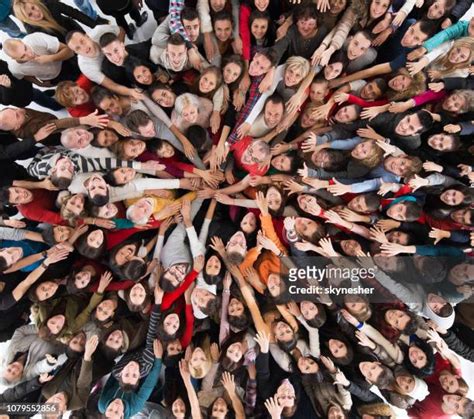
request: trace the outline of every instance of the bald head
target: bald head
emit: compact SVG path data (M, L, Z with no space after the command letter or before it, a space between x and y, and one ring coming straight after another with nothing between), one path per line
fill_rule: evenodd
M19 62L24 62L32 60L36 56L33 52L30 47L25 44L20 40L14 39L7 39L3 44L3 49L6 54L11 58Z

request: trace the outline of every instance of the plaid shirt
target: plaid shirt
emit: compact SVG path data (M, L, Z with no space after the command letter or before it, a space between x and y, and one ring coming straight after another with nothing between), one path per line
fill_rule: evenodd
M187 41L190 42L190 41L186 33L183 25L181 19L181 13L185 5L184 0L170 0L169 12L170 16L170 21L169 26L171 34L178 33Z
M259 86L261 82L264 78L265 74L253 78L249 90L249 95L244 107L240 112L236 121L234 129L229 136L227 142L230 146L238 141L237 134L237 128L244 122L251 112L261 95L259 90Z

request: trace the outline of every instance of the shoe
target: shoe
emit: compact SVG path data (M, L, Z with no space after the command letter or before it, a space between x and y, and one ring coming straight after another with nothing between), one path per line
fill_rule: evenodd
M131 22L128 26L128 28L126 30L127 37L131 40L133 40L134 35L136 31L136 28L134 24L132 23Z
M141 15L139 21L136 21L136 25L137 27L141 27L147 20L148 19L148 15L147 11L144 11Z
M111 23L110 21L102 17L98 16L96 20L96 23L100 25L110 25Z

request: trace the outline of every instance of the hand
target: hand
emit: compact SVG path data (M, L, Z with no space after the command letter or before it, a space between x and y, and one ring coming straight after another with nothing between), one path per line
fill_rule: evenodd
M335 94L334 97L335 102L339 104L339 105L343 103L348 101L349 99L349 95L350 94L341 92Z
M463 176L468 176L473 170L471 166L464 164L460 164L457 166L460 170L460 175Z
M198 273L202 271L204 267L205 262L205 258L204 255L197 255L193 260L193 270Z
M50 375L47 373L42 373L38 378L39 383L43 384L50 381L54 378L54 375Z
M348 208L343 208L337 211L337 213L346 221L355 223L360 222L364 222L366 221L366 217L357 213L357 212L353 211Z
M215 134L216 134L219 129L221 121L220 113L215 111L213 111L211 115L210 121L210 125L212 133Z
M396 155L396 154L398 150L395 146L386 142L384 141L386 140L377 139L376 142L377 146L383 150L384 152L384 157L385 157L392 155Z
M97 291L99 294L103 294L106 289L113 279L112 273L108 271L106 271L101 275L100 279L99 284Z
M47 353L46 355L45 353L45 357L48 363L52 365L55 365L57 362L57 358L52 355Z
M271 417L271 419L281 419L281 414L284 406L280 406L276 397L269 397L264 403L265 406L269 413Z
M361 128L357 130L357 135L358 135L363 138L371 139L376 140L380 140L384 141L386 139L385 138L376 132L372 127L368 126L365 128Z
M392 182L388 182L382 181L382 182L377 193L378 195L383 196L390 192L395 192L399 190L400 185Z
M47 257L44 261L44 264L48 266L49 266L63 260L67 259L71 251L70 249L57 247L53 247L49 253L48 252Z
M223 143L218 145L215 149L215 167L213 168L211 163L211 169L213 169L217 170L226 159L227 156L229 152L229 147L224 144L226 143ZM212 160L212 155L211 157L211 162Z
M333 361L329 358L325 356L321 356L320 359L323 364L330 373L335 374L337 370L336 369Z
M309 171L308 167L305 162L303 165L303 169L299 169L297 170L297 174L302 177L303 182L307 183L306 182L305 179L307 179L309 175Z
M400 26L404 21L406 18L406 13L399 11L395 16L392 22L392 25L396 26Z
M330 1L328 0L317 0L316 5L317 5L317 9L322 13L324 13L330 9Z
M271 147L271 152L272 156L276 156L287 152L289 149L289 144L285 144L281 143L279 144L274 145L276 146Z
M355 327L359 324L359 321L351 314L345 309L341 309L340 312L342 316L347 322Z
M156 339L153 342L153 349L154 355L156 359L162 359L163 355L163 346L160 340Z
M409 72L412 77L419 73L421 71L429 64L429 60L425 57L416 62L410 62L406 64L406 66Z
M291 314L295 317L297 317L301 316L301 312L296 302L295 301L291 301L287 304L287 308L290 313Z
M55 123L48 123L40 128L34 135L35 142L39 142L45 139L50 135L57 129Z
M180 213L180 211L182 204L180 201L176 201L171 204L165 207L156 214L155 215L155 219L161 220L166 218L173 217L178 214Z
M418 47L418 48L410 52L407 56L408 60L410 61L414 61L419 59L424 56L427 52L427 50L423 47Z
M298 93L296 93L287 101L286 106L285 108L288 113L288 114L292 114L297 111L301 106L303 99L303 95Z
M428 172L441 172L443 171L443 167L440 165L430 161L427 161L423 163L423 169Z
M101 218L96 218L95 221L95 225L99 227L111 230L111 229L115 229L116 225L114 221Z
M7 88L10 88L11 86L11 80L8 75L4 74L3 74L1 75L0 76L0 86Z
M452 24L452 20L449 18L445 18L447 19L444 19L441 25L441 28L444 29L445 29L451 26Z
M333 177L334 184L327 187L327 189L332 195L336 196L340 196L351 192L351 185L346 185L341 183L335 179Z
M233 95L233 104L236 111L239 112L242 108L245 103L246 95L247 94L243 91L239 89L235 91Z
M256 195L256 199L255 200L260 211L263 216L269 215L268 204L266 198L263 193L259 191Z
M218 363L219 362L220 354L219 345L216 343L212 343L210 347L210 350L211 358L214 363Z
M429 89L435 92L439 92L443 90L445 87L445 86L444 82L433 82L428 84Z
M160 236L164 236L166 232L173 223L174 221L172 217L168 217L162 221L159 227L158 234Z
M259 232L257 236L257 241L260 246L265 249L272 251L275 255L279 255L280 254L280 250L276 244L270 239Z
M312 251L316 251L320 249L320 248L311 243L307 241L304 240L296 243L295 244L296 249L297 249L304 252Z
M5 219L4 221L3 219L3 224L8 227L14 228L21 229L26 227L26 223L22 221L14 219Z
M384 230L378 227L373 227L369 230L370 232L370 239L379 243L388 243L388 240L384 231Z
M101 128L106 128L108 124L109 120L109 116L105 114L100 114L99 116L99 112L100 111L96 110L94 112L84 117L80 117L80 123L84 125L87 125L92 127Z
M181 207L180 212L183 217L184 222L191 222L191 201L186 199L183 199Z
M294 217L288 216L290 217L285 217L284 222L284 227L286 231L295 231L296 217Z
M385 220L381 220L376 223L376 226L382 229L386 232L387 232L394 229L399 227L400 226L400 222L394 220L388 219L383 219Z
M386 256L395 256L401 253L405 253L407 250L407 246L401 245L397 243L393 243L387 242L388 243L383 243L380 247L382 250L382 254Z
M402 102L392 102L389 107L389 112L394 113L401 113L406 111L412 108L412 104L410 99L406 101Z
M250 130L251 126L249 123L245 122L241 124L240 124L236 131L239 139L241 139L247 135Z
M361 113L360 115L362 119L368 119L369 121L373 119L379 115L380 114L386 111L386 107L384 106L373 106L375 107L364 108Z
M355 333L355 335L358 340L359 345L366 347L372 350L372 351L376 349L376 344L369 338L368 338L366 334L358 330Z
M428 179L423 178L415 174L415 175L408 183L411 188L415 191L418 189L429 185L429 183Z
M313 66L320 63L321 58L326 49L326 47L321 44L315 51L312 56L311 61L312 66Z
M389 37L393 32L392 28L389 25L387 28L380 32L377 36L372 42L372 46L377 47L383 44Z
M314 132L310 132L308 136L304 141L301 146L302 151L306 153L315 151L317 146L317 136Z
M236 386L234 376L228 372L226 370L222 375L221 383L229 395L233 395L236 394Z
M91 361L92 356L96 350L98 346L99 341L99 337L97 335L93 335L87 340L85 344L84 359L86 361Z
M260 351L263 353L267 353L269 352L270 338L269 334L264 331L258 331L254 339L259 345L260 347Z
M340 255L334 250L331 239L329 238L323 238L318 242L319 248L322 254L328 257L336 257Z
M447 231L436 228L432 228L432 229L429 233L429 237L435 240L434 242L434 246L435 245L440 241L446 238L450 238L451 234L450 231Z
M223 242L221 238L217 236L213 236L211 239L211 242L210 247L218 253L219 255L224 256L225 254L225 247Z
M431 80L437 80L441 78L442 78L442 73L440 71L436 70L428 70L428 75Z
M303 182L310 186L314 189L316 190L323 189L327 188L329 186L329 182L325 180L321 180L316 178L302 178Z
M321 58L319 64L322 67L326 66L329 62L332 56L335 51L334 47L331 46L325 50L321 55Z
M331 103L327 103L325 104L315 108L312 112L311 116L316 119L324 120L328 120L329 114L332 108L332 104Z
M296 194L300 193L304 191L304 186L301 185L292 179L290 179L284 183L284 190L288 191L288 195L291 196L291 195L296 193Z
M325 212L326 218L326 223L334 224L339 225L345 227L347 227L348 222L342 219L342 218L337 212L333 210L330 210Z
M188 57L189 61L193 68L199 71L201 70L202 62L198 52L197 47L194 46L188 50Z
M461 130L461 125L457 124L449 124L444 126L444 131L450 133L459 133Z
M334 385L342 385L343 387L347 387L351 384L350 383L349 381L341 370L337 370L337 373L335 374Z
M108 125L109 126L107 127L112 129L121 136L128 137L132 135L132 131L130 130L122 124L116 121L110 120Z
M190 383L191 381L191 377L188 366L188 363L186 359L181 359L179 362L179 368L180 374L182 378L185 383Z
M264 180L263 176L255 175L250 175L250 180L249 182L250 186L255 187L262 184L264 181Z

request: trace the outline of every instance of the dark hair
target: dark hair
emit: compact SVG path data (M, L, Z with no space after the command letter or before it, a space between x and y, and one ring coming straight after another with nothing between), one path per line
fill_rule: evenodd
M377 78L373 80L373 81L381 92L383 95L386 91L388 86L386 81L382 78Z
M81 29L73 29L66 34L65 39L65 43L67 44L69 43L71 39L74 34L79 33L83 35L86 35L85 31Z
M153 139L147 142L148 150L154 154L157 154L163 147L166 143L170 144L171 145L167 140L159 139Z
M284 107L282 108L285 109L285 102L283 98L280 94L276 93L274 93L266 99L264 104L264 108L270 102L274 104L280 104Z
M229 87L231 91L235 88L237 87L244 75L245 65L245 63L241 55L235 54L227 56L226 56L222 58L221 69L223 70L225 66L231 63L235 64L239 66L241 70L239 77L233 82L229 85Z
M217 295L215 295L214 298L210 299L207 303L205 307L200 307L200 309L204 314L208 316L212 316L218 313L220 305L220 301Z
M202 127L199 125L193 125L188 128L186 132L186 136L197 150L201 150L202 148L205 144L207 142L208 136L207 130Z
M104 175L103 174L103 178L108 185L113 186L119 186L117 183L115 176L115 171L121 168L116 168L109 171ZM96 206L102 206L108 203L108 199L107 197L107 201L99 203L93 202Z
M124 292L124 298L128 308L132 313L138 313L142 312L148 307L151 302L151 298L150 293L148 287L148 286L145 282L140 284L144 287L146 293L144 301L141 304L137 305L133 304L130 299L130 295L131 289L134 287L127 288Z
M63 190L67 189L70 185L72 181L72 177L70 178L62 177L58 176L55 172L50 177L50 179L53 185L57 187L58 189Z
M122 391L126 393L130 393L135 392L135 391L138 387L140 383L140 378L138 379L136 384L127 384L123 383L121 375L120 375L118 380L119 386Z
M157 326L157 336L159 340L163 341L164 344L166 344L180 338L182 336L184 329L184 323L183 323L180 318L180 324L178 329L175 333L171 335L166 332L164 328L164 321L169 314L172 314L172 312L167 312L166 314L162 314L162 321L159 322Z
M165 277L166 272L167 271L163 272L160 278L159 283L164 292L169 292L174 291L176 288L170 281L169 279Z
M388 367L384 365L380 365L382 371L375 382L373 383L380 389L388 389L394 381L395 379L394 375L391 369Z
M215 285L221 283L224 278L226 271L225 265L224 264L219 254L213 251L210 251L206 256L206 263L212 256L216 256L219 260L221 264L221 266L220 271L216 274L218 275L211 275L207 274L205 266L202 272L203 278L205 282L209 285Z
M94 230L89 230L84 234L79 237L75 243L75 247L79 254L85 257L93 260L98 259L103 256L106 250L106 237L105 233L99 228L95 228ZM87 239L89 235L96 231L102 231L103 233L103 241L101 245L97 248L93 248L87 243Z
M318 20L318 11L316 5L313 3L306 3L296 7L294 12L293 13L293 18L295 23L299 21L299 20L308 19L316 19L317 22Z
M109 191L108 188L105 195L97 194L93 197L91 197L89 191L88 194L88 198L91 203L96 206L100 207L106 205L109 201ZM115 186L113 184L109 182L106 178L107 175L104 175L103 178L106 182L107 183L113 186Z
M5 187L0 188L0 202L3 204L1 205L6 205L11 204L10 199L10 188L9 186L5 186Z
M236 264L238 265L243 262L244 258L240 253L236 252L229 252L231 253L227 253L227 257L228 261L232 264Z
M319 303L314 303L317 307L318 308L318 312L316 316L312 319L309 320L305 319L308 325L315 328L319 328L323 326L326 323L327 317L326 311L323 304Z
M134 76L134 72L136 68L141 66L146 67L153 73L156 71L156 66L152 64L148 61L145 61L141 59L131 55L129 55L125 60L123 64L127 78L131 83L135 84L140 87L145 89L152 86L153 82L149 86L141 84L136 80Z
M218 21L229 20L232 24L233 20L232 15L228 12L225 10L221 10L213 15L213 25Z
M410 346L405 346L404 351L404 366L409 372L417 377L422 379L432 375L435 370L435 360L433 348L426 342L416 337ZM420 368L415 367L411 362L409 356L409 349L413 344L423 351L427 359L426 365L424 367Z
M330 149L324 149L319 152L325 153L329 158L329 162L325 163L324 170L331 172L341 170L347 165L347 155L340 150Z
M100 108L99 104L105 99L109 99L113 98L118 97L118 95L100 86L95 86L91 91L91 98L94 104L99 108Z
M362 30L355 32L354 35L360 34L364 37L369 41L372 42L373 38L374 38L371 32L369 32L365 30Z
M274 49L267 48L258 52L259 54L264 56L265 57L270 61L271 65L272 66L276 65L278 59L276 51L272 50Z
M342 75L342 73L349 63L349 60L346 53L342 50L337 50L331 57L328 63L328 65L336 63L340 63L342 64L342 68L341 73Z
M146 272L147 268L147 263L142 260L133 259L124 264L120 269L121 274L124 279L137 280L144 276Z
M103 48L116 41L120 41L120 40L116 34L114 33L109 32L102 35L99 40L99 44L101 48Z
M139 128L140 127L145 126L151 119L149 115L145 112L142 110L138 109L129 113L126 118L126 124L129 129L135 132L138 132Z
M185 45L185 41L183 37L178 33L173 33L168 39L167 44L179 46L181 45Z
M171 87L170 86L159 81L155 81L148 87L147 92L150 96L157 90L167 90L171 92L173 91Z
M199 14L195 8L191 7L184 7L181 12L181 21L186 20L191 21L196 19L200 19L199 16Z
M41 236L43 240L47 245L52 246L56 244L56 242L54 236L54 226L50 224L47 224L43 230L41 232Z
M418 133L422 133L427 131L432 128L434 124L434 120L430 112L429 112L425 110L421 110L415 113L418 117L422 126L422 130Z
M0 256L0 272L2 272L8 268L9 267L4 257Z
M423 19L416 22L414 23L419 23L421 32L423 32L428 38L434 35L437 30L438 26L438 22L431 20Z

